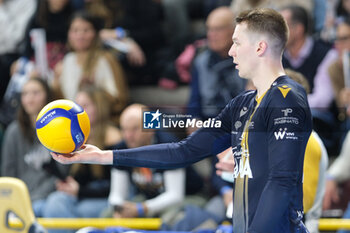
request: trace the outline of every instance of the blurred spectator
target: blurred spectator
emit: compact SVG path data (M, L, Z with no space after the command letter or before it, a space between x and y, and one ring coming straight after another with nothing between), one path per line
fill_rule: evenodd
M46 38L46 47L48 63L50 69L53 69L57 63L62 60L65 54L66 50L67 30L68 32L69 21L73 12L69 0L39 0L38 7L34 15L30 21L28 25L25 37L25 52L21 55L29 59L33 59L34 51L31 44L31 40L30 31L33 29L42 28L45 30Z
M192 231L202 229L217 229L218 225L219 225L226 220L231 221L232 217L232 208L233 194L232 179L228 180L223 180L220 173L216 170L215 166L218 162L218 158L222 158L229 159L228 166L230 170L233 169L233 159L232 148L230 147L211 159L211 171L209 183L211 189L210 198L203 206L195 205L191 203L186 205L180 213L180 219L176 223L171 226L168 226L167 230L180 231ZM229 134L226 139L221 141L223 148L227 148L230 139ZM229 175L233 178L233 174Z
M92 15L99 18L103 19L103 28L108 28L112 27L113 23L113 15L110 9L106 5L104 0L94 0L90 1L85 1L84 7L82 7Z
M349 17L350 13L350 1L348 0L342 0L338 1L336 8L336 14L337 18L344 18Z
M159 84L162 87L170 89L176 88L178 84L182 83L177 74L174 65L174 61L183 50L187 44L189 44L198 39L204 37L204 27L201 27L201 22L205 20L210 12L214 9L221 6L229 6L231 1L232 0L218 0L214 1L210 0L156 0L161 2L164 14L164 21L163 25L166 42L163 53L169 54L163 58L165 58L163 70Z
M350 21L348 16L336 27L336 34L335 47L337 50L339 55L337 60L329 67L329 70L332 81L334 92L337 93L336 98L339 109L343 109L341 118L346 119L346 125L342 129L345 136L340 153L336 159L331 165L327 173L327 177L326 192L323 204L323 208L326 210L342 203L343 199L347 200L347 197L340 191L342 190L341 185L350 180L349 157L350 144L349 121L350 111L348 107L350 103L350 89L345 85L347 77L345 73L349 72L349 64L346 64L347 59L345 59L350 48ZM350 208L349 205L344 213L343 218L350 218ZM340 230L341 233L350 231Z
M331 50L329 46L320 41L316 40L309 36L310 28L310 19L306 11L302 8L295 5L285 7L281 11L281 13L286 20L290 30L290 34L286 50L283 56L283 61L284 67L293 69L303 74L309 82L311 92L308 96L308 100L311 108L323 108L325 111L331 105L333 98L333 91L330 84L330 80L327 69L330 63L337 58L337 54L335 50Z
M322 214L322 202L325 194L326 172L328 165L328 154L326 149L321 139L315 131L313 131L310 137L306 148L304 162L304 170L303 193L303 204L305 216L305 223L308 230L312 233L319 233L319 220Z
M231 4L231 8L236 15L238 15L240 11L256 8L266 7L271 8L278 10L287 6L291 4L294 4L299 6L305 8L308 13L315 23L313 26L311 33L319 36L320 31L323 29L325 22L327 8L326 10L326 3L331 0L298 0L294 1L288 0L233 0Z
M160 74L161 66L162 61L159 56L159 49L164 46L164 36L161 25L162 15L161 5L157 1L149 0L131 0L127 1L119 0L110 1L106 0L105 3L114 16L113 29L109 29L107 28L101 31L100 36L105 41L113 39L122 40L127 44L127 48L125 52L125 60L123 55L120 58L127 75L127 80L130 85L148 84L156 84Z
M295 1L287 0L233 0L231 4L231 8L235 15L237 15L241 12L245 10L249 10L249 9L266 7L271 8L278 10L284 7L293 3L306 9L308 13L308 14L312 14L314 5L314 0L293 0Z
M22 48L23 48L22 43L25 34L25 30L28 22L30 18L33 14L35 10L36 6L36 0L0 0L0 27L1 31L0 38L0 71L1 75L0 88L0 103L1 103L8 83L10 78L10 65L18 58Z
M313 131L309 139L305 152L304 162L304 166L303 173L304 171L303 190L303 204L305 216L305 223L308 230L312 233L318 233L318 222L321 217L322 213L322 202L325 194L326 174L326 170L328 166L328 154L324 144L317 133ZM308 82L305 77L300 73L286 68L286 74L295 81L302 85L307 93L311 92Z
M110 110L107 97L108 95L103 89L96 87L92 86L88 86L83 88L79 90L75 99L75 102L82 106L87 113L89 117L90 121L91 133L88 139L89 143L96 145L101 148L108 148L114 145L122 140L121 133L111 120Z
M328 0L327 3L327 10L325 22L325 25L321 33L321 37L326 41L334 41L336 38L336 29L337 25L348 18L350 14L350 1L348 0Z
M338 204L343 197L341 191L340 187L343 182L349 181L350 177L350 133L348 132L345 138L339 155L329 168L327 172L327 176L326 189L324 198L323 203L323 209L326 210L330 209L334 204ZM343 218L348 219L350 218L350 202L346 210L343 215ZM340 230L339 229L338 233L350 232L350 231Z
M321 33L325 25L327 10L327 2L330 0L313 0L314 5L312 14L310 15L314 16L312 18L314 23L313 27L313 31L312 34L313 34L319 38L320 38Z
M19 105L19 93L24 82L31 77L39 76L52 81L53 75L53 69L57 63L62 60L66 52L66 42L68 26L68 20L70 19L72 11L68 0L40 0L36 11L28 24L24 40L24 51L19 55L22 56L12 64L11 77L5 96L0 108L0 123L7 125L15 116L16 110ZM33 30L43 30L42 37L38 38L38 34L34 35L35 31Z
M69 176L63 181L56 182L57 191L53 193L48 197L46 206L44 212L44 217L77 218L92 218L99 217L102 210L107 207L107 199L110 188L110 166L77 164L71 167ZM90 135L86 143L93 143L100 147L105 149L121 141L121 137L119 129L114 126L110 122L109 107L106 103L106 93L102 90L91 86L84 88L78 92L75 99L76 103L83 107L89 116L91 127ZM50 230L49 233L64 232L72 232L70 231Z
M57 64L55 79L53 84L57 91L62 91L63 97L69 99L73 99L79 88L92 85L100 87L110 95L111 99L115 100L112 104L112 115L116 112L120 112L125 105L128 99L127 94L128 91L125 84L124 75L122 68L112 55L102 49L98 34L103 22L98 18L92 16L85 11L81 11L74 14L73 18L70 25L68 35L68 43L72 51L65 56L63 62Z
M238 72L235 68L232 58L228 56L228 52L232 44L232 36L234 29L234 16L229 7L219 7L212 11L209 15L206 22L207 30L207 40L205 45L197 49L190 67L181 61L177 61L179 73L184 73L185 69L191 68L191 94L188 106L188 111L194 117L205 119L216 116L226 105L231 99L244 90L246 81L238 76ZM192 49L188 46L187 50ZM188 53L185 49L184 54Z
M111 176L111 191L109 195L109 204L113 207L114 217L120 218L124 218L160 216L169 208L180 204L184 199L186 183L185 175L186 177L185 169L165 170L142 168L132 168L120 167L118 168L112 168ZM138 104L133 104L125 109L122 114L120 122L122 131L123 141L114 148L121 149L134 148L147 145L176 141L176 138L169 134L163 132L146 130L142 129L142 121L143 111L147 110L145 106ZM133 196L130 188L132 183L135 188L135 192Z
M339 109L344 109L350 102L347 101L346 94L345 80L346 78L343 70L347 68L343 66L344 59L350 49L350 17L346 17L344 21L339 24L336 29L336 39L334 44L336 49L338 53L338 56L329 67L329 72L333 88L335 95L336 103ZM344 111L342 111L342 116L340 117L344 120L346 116ZM348 66L349 67L350 63Z
M51 94L48 86L44 80L37 77L29 80L24 84L21 95L21 101L19 106L17 119L10 124L5 133L2 149L2 161L1 176L15 177L24 181L28 188L30 195L35 216L42 217L47 196L55 190L55 182L57 178L62 178L67 172L67 167L62 167L52 160L48 150L40 144L36 136L35 129L35 124L38 113L45 105L51 101Z
M338 125L336 109L334 107L334 95L328 70L328 68L333 61L337 59L338 53L327 44L310 36L310 19L306 10L301 7L294 5L290 5L281 9L281 14L286 20L290 30L290 33L285 52L284 52L282 61L285 68L290 68L303 74L309 82L310 92L308 95L308 100L312 113L314 125L314 129L322 139L328 150L336 150L339 138L339 136L332 133Z

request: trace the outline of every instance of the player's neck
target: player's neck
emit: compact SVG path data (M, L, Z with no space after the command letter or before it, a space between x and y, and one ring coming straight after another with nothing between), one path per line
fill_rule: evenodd
M257 70L256 74L257 74L252 80L254 84L257 89L257 96L258 98L262 96L270 87L275 80L279 77L286 74L285 73L281 62L277 61L276 62L261 64Z

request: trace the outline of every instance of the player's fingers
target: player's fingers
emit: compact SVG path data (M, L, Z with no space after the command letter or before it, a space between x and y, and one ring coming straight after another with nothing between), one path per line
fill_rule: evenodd
M51 154L52 158L61 163L65 164L69 164L73 163L76 159L76 157L71 155L72 154L59 154L52 152L49 153Z
M219 163L215 163L217 164L215 165L217 169L225 171L230 171L231 173L234 169L234 164L231 162L217 162Z

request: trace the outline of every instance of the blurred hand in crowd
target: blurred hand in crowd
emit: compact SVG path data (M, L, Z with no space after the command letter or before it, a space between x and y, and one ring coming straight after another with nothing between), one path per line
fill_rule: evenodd
M323 202L323 209L325 210L330 209L332 203L337 203L339 200L339 190L336 181L332 180L327 180L326 185L324 197Z

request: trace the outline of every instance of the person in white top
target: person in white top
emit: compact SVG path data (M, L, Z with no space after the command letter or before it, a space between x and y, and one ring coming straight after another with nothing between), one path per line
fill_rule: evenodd
M96 86L103 89L115 99L117 98L119 103L125 104L127 99L126 88L123 71L119 63L106 51L101 47L101 43L99 39L98 32L103 24L101 19L92 16L88 13L82 10L74 15L69 28L68 35L68 43L72 51L65 55L62 63L58 64L55 69L55 78L53 82L54 87L64 98L73 99L80 88L84 86L91 85Z
M111 170L111 190L109 196L109 204L114 207L113 216L119 218L128 218L148 216L160 216L164 211L171 206L178 205L184 200L185 192L185 169L178 169L166 170L143 168L134 168L118 167ZM120 122L123 142L117 145L117 148L135 148L141 146L164 142L172 139L168 134L160 134L154 131L144 131L142 128L142 112L147 107L140 104L133 104L126 108L121 115ZM130 187L133 183L137 190L136 194L143 197L144 202L136 201L131 196Z

